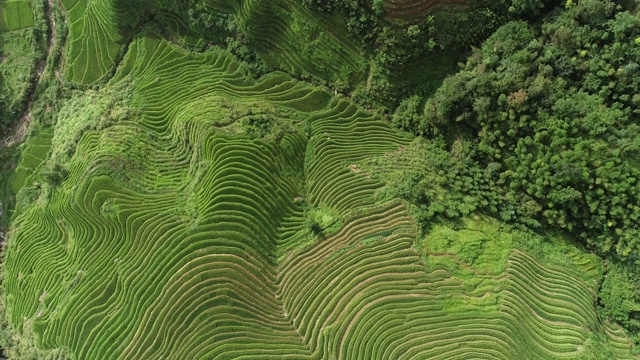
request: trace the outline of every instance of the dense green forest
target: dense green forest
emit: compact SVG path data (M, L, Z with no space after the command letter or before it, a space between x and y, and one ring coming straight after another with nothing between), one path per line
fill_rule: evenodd
M640 345L640 18L635 0L492 0L442 1L404 0L51 0L12 0L0 3L0 223L4 240L0 346L15 359L233 358L240 355L303 358L533 358L637 358ZM458 352L459 334L472 340ZM442 319L441 335L435 334L433 319ZM182 296L203 304L190 308Z

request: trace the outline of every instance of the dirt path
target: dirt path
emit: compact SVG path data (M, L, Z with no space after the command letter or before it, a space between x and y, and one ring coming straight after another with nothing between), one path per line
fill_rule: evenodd
M9 135L0 141L0 149L12 146L23 141L26 135L31 119L31 109L34 98L34 93L40 82L49 60L52 56L52 52L57 39L57 35L55 29L55 21L53 14L54 0L47 0L44 5L45 15L47 22L47 36L48 40L47 47L47 55L38 65L30 87L27 91L27 105L23 114L13 128ZM0 215L1 217L1 208Z

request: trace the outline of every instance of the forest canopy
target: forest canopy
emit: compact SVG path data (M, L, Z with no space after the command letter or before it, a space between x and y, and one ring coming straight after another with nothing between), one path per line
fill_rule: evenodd
M640 76L640 19L610 1L584 0L574 4L567 2L567 10L550 13L541 25L532 25L523 21L513 21L501 27L471 55L461 71L446 80L435 96L423 102L415 97L404 100L394 115L394 122L406 130L429 137L459 135L462 139L473 142L471 150L478 166L491 174L483 184L492 190L482 193L478 202L490 204L489 209L501 213L504 220L516 220L535 227L544 225L566 230L583 240L587 245L604 253L614 252L623 258L640 254L639 224L640 208L640 175L637 158L640 153L640 108Z

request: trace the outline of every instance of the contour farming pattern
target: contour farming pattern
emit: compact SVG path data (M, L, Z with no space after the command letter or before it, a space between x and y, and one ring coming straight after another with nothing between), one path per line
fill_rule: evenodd
M596 319L591 288L566 274L546 267L524 253L512 253L503 290L469 289L449 269L428 267L415 243L416 229L405 204L398 200L379 202L374 198L383 183L357 166L370 157L396 151L411 142L379 119L340 97L335 97L276 73L254 80L247 77L245 67L221 50L196 56L150 34L134 40L112 83L132 81L131 117L102 128L95 126L84 131L70 160L63 164L69 172L59 186L43 183L33 199L16 217L7 247L4 282L10 323L24 334L33 334L43 349L66 348L77 359L364 359L572 358L580 355L590 333L615 345L617 358L630 357L624 335ZM255 134L247 131L258 120L276 118L282 128ZM503 291L498 304L462 305L468 299L483 299L487 291Z

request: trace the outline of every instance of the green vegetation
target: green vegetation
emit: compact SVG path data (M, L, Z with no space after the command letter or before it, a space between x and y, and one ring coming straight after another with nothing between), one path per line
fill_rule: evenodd
M637 359L640 336L640 255L637 236L638 171L636 77L640 24L632 2L617 5L608 0L552 1L536 0L460 1L416 0L247 1L227 0L63 0L59 3L2 1L0 6L32 9L32 24L1 33L0 90L2 130L14 140L0 147L3 255L0 312L0 349L11 359L469 359ZM19 118L27 140L9 130Z
M513 353L505 358L514 358L518 356L542 358L625 358L629 356L622 329L618 326L612 326L597 315L593 303L593 293L597 284L592 279L602 277L603 261L593 254L586 254L577 246L568 244L565 240L556 238L551 241L531 232L510 228L486 217L473 216L455 224L442 224L434 227L422 243L425 254L427 268L437 270L448 269L466 290L463 297L454 295L447 301L452 308L482 314L484 320L477 323L488 324L503 323L512 337L504 342L517 341L516 348L525 351L521 354ZM586 334L579 330L580 325L592 329L592 333ZM572 353L579 346L580 354Z
M69 63L66 67L66 76L68 80L84 84L90 84L96 82L108 73L114 66L118 52L121 48L122 35L118 32L117 21L117 15L110 0L99 0L95 1L81 0L63 0L62 2L66 10L69 23L69 35L66 58Z
M0 1L0 136L5 136L9 129L20 116L24 110L30 93L34 86L32 79L39 61L44 55L44 41L43 36L46 26L43 17L42 3L26 1Z
M640 57L636 40L640 26L638 17L609 1L592 0L566 4L566 9L553 11L537 26L521 21L511 22L502 27L472 54L461 71L447 80L432 98L411 97L403 101L392 118L399 127L432 138L442 138L455 156L467 159L454 184L464 196L449 207L464 206L465 201L506 221L521 223L534 228L556 229L570 234L601 254L613 254L613 271L625 273L606 281L609 286L637 290L638 276L632 269L639 257L638 226L639 207L638 168L637 94L639 83L633 74ZM606 313L620 320L626 313L625 323L637 333L637 325L633 325L639 303L632 290L614 302L609 289L602 301ZM420 177L416 177L414 193L429 191L420 181L429 170L425 169ZM415 204L425 203L424 198L406 197ZM617 261L624 261L630 269L622 271Z
M29 5L29 0L13 1L4 1L0 2L0 32L12 31L34 26L34 18L33 13Z
M28 178L31 175L43 164L48 157L48 155L51 145L51 139L52 135L50 131L41 131L38 135L33 137L22 152L20 162L14 170L13 177L10 179L9 183L11 187L12 193L16 193L27 183L29 183Z
M402 127L424 135L457 132L463 140L477 137L480 141L470 149L475 161L494 174L481 185L490 189L491 198L487 202L512 209L512 214L504 219L516 218L528 224L541 224L565 229L602 252L613 250L624 257L637 252L637 219L639 215L637 179L639 172L635 158L638 152L635 102L638 84L633 74L635 61L640 60L635 39L639 34L639 19L627 12L615 12L613 4L605 1L583 1L560 13L550 14L550 20L539 30L523 22L511 22L500 29L468 60L464 70L446 81L433 98L428 100L422 109L413 105L421 100L410 98L396 111L396 122Z
M640 280L640 276L636 268L617 263L613 263L609 268L600 290L600 299L604 314L610 318L624 325L633 335L633 339L636 343L640 341L640 319L638 315L640 312L640 293L638 290L638 284Z
M2 185L0 188L0 197L2 200L2 209L3 215L0 219L0 227L4 229L8 228L10 217L7 213L8 210L13 208L15 205L11 199L12 189L10 183L11 177L15 176L14 167L14 163L19 154L16 150L16 145L4 148L0 152L0 184Z
M169 353L178 357L197 358L230 351L211 338L208 349L198 356L200 337L210 333L209 320L218 319L242 335L256 340L231 342L238 351L262 351L268 342L275 349L302 351L305 347L276 305L276 256L284 252L277 249L297 247L296 238L312 231L304 227L303 207L293 198L303 196L306 202L340 217L373 204L373 192L379 184L351 171L347 166L353 157L394 150L406 141L380 120L363 113L352 104L295 82L283 74L274 74L256 82L244 76L245 67L221 51L211 51L196 57L152 36L135 39L124 62L132 65L121 69L116 81L94 96L72 98L59 112L49 161L61 165L42 168L41 175L19 191L18 198L25 205L16 211L14 224L29 224L24 232L17 230L13 244L42 242L32 226L44 225L45 249L34 246L7 249L6 300L12 311L10 321L19 329L32 326L46 348L69 348L78 358L103 358L119 354L125 358ZM206 273L220 280L193 287L194 302L202 291L222 292L207 302L186 328L178 321L153 324L142 311L130 312L138 306L117 309L115 300L143 304L154 299L145 289L163 282L167 298L153 307L160 313L178 317L192 305L192 301L178 302L174 309L164 305L174 296L182 296L182 278L204 279ZM234 127L263 114L245 115L232 107L251 102L253 110L291 118L291 127L272 137L235 131ZM23 260L35 257L35 253L59 253L62 262L53 262L22 278ZM102 227L119 221L132 222L132 230L113 228L109 239L119 239L117 247L92 248ZM192 335L167 348L147 346L157 333ZM118 109L129 81L135 82L129 105L140 112L125 118ZM361 145L337 158L332 151L334 144L355 140ZM162 266L145 266L138 279L126 280L128 273L142 261L159 262ZM122 329L123 320L137 318L152 332ZM84 308L84 296L94 297L92 288L101 292L91 310ZM65 330L108 314L108 321L92 321L85 331ZM46 217L58 218L60 232L49 234ZM150 233L152 223L172 229L170 236ZM156 243L166 255L148 257L146 246ZM247 295L246 289L270 289L261 300ZM131 340L114 344L108 337L118 332ZM46 274L62 277L55 285L36 274ZM274 319L258 327L246 327L265 316ZM89 216L104 224L94 228L83 220ZM48 175L65 168L66 176L53 177ZM307 169L309 179L303 188L302 169ZM147 225L138 223L149 216L157 219ZM231 304L239 301L238 306L249 308L238 313ZM307 141L304 135L305 123L312 135ZM220 303L215 313L205 309ZM29 293L40 293L31 302ZM231 109L220 109L225 102ZM306 155L312 159L304 166ZM86 225L94 229L84 233Z

